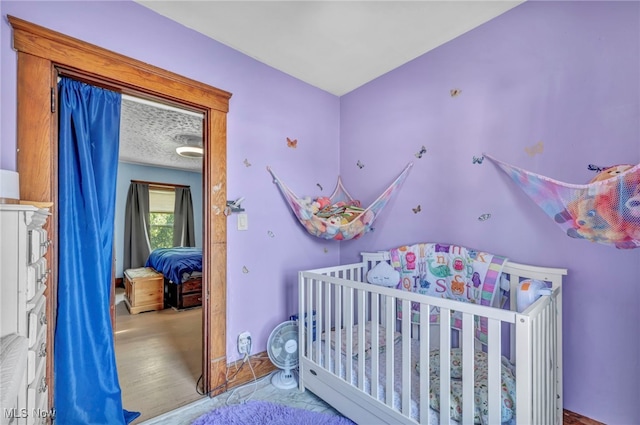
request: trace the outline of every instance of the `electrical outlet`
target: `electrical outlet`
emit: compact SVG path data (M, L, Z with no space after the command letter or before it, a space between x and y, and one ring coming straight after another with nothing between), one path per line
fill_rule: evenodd
M239 334L237 339L238 351L241 354L250 354L251 344L251 337L250 332L246 331Z

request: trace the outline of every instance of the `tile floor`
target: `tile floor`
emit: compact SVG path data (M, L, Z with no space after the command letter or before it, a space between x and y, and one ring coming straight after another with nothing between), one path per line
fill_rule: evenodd
M313 411L339 415L337 411L309 391L301 392L296 388L288 390L279 389L273 386L270 381L271 375L264 377L240 387L233 389L214 398L205 398L167 413L141 423L139 425L188 425L202 415L216 408L228 405L239 404L251 400L264 400Z

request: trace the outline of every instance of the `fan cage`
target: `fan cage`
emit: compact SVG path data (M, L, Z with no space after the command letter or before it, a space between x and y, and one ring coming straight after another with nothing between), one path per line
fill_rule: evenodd
M272 363L280 369L289 370L297 367L299 363L299 358L298 354L299 350L298 341L298 322L290 320L281 323L275 327L268 338L267 347L267 353ZM281 353L285 350L284 346L289 340L294 340L296 345L295 352L282 358ZM280 339L282 350L277 353L274 350L274 344L277 340L277 338Z

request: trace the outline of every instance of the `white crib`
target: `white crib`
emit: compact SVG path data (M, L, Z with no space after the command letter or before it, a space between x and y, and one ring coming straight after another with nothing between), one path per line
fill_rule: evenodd
M487 354L488 424L501 424L501 370L504 354L514 366L516 386L515 424L562 424L562 277L568 273L566 269L539 267L507 262L502 273L509 276L511 311L427 296L366 283L366 272L379 262L388 260L388 252L362 253L363 262L359 263L299 272L299 338L300 344L299 387L301 391L308 389L358 424L455 424L449 415L440 415L429 407L429 379L419 379L414 362L419 361L421 370L427 370L431 348L459 346L462 354L462 402L461 423L474 424L474 350L482 350ZM520 314L516 310L516 288L522 277L547 281L552 290L551 295L541 297ZM440 350L440 412L450 412L450 350ZM429 325L429 314L420 314L418 323L412 323L409 313L398 319L397 310L410 311L411 303L420 303L420 311L428 311L432 307L439 307L440 325ZM382 331L388 341L393 341L397 331L403 336L398 343L387 343L384 353L380 352L378 337L365 341L365 326L355 326L359 323L367 323L373 336ZM485 317L488 323L488 339L483 345L476 339L474 324L477 317ZM462 313L462 329L444 332L440 330L450 328L450 314L454 311ZM353 332L326 332L335 347L344 347L342 354L335 354L331 344L324 342L324 331L357 329Z

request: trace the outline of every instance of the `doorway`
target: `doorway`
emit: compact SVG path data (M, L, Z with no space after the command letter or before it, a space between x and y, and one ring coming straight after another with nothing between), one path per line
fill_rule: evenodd
M202 157L193 156L202 151L203 115L131 96L122 96L120 120L120 136L115 219L115 271L116 281L124 280L124 269L144 267L146 258L124 258L126 241L127 199L131 184L142 183L149 188L149 232L146 236L134 231L131 235L148 240L151 250L173 248L175 243L202 249L203 232L202 223ZM202 389L197 388L202 372L202 306L191 306L179 310L171 304L169 287L174 285L167 282L163 292L161 280L152 298L141 300L142 292L125 297L123 283L115 288L114 311L115 354L124 409L142 414L132 424L139 423L202 398ZM183 214L176 215L175 204L178 187L181 193L188 189L193 220L179 228L191 228L177 243L173 233L175 219L182 221L186 218ZM177 152L185 147L193 148L190 156L182 156ZM189 277L202 275L200 268ZM197 299L202 299L199 291Z
M57 115L52 106L52 94L56 91L57 69L70 76L126 94L138 95L204 113L205 118L204 133L205 156L203 162L203 315L202 326L203 356L202 360L204 390L214 396L222 391L226 373L226 217L223 213L226 203L226 116L230 93L152 66L13 17L7 16L13 30L13 46L17 53L18 70L17 79L17 164L20 175L20 196L25 200L55 203L47 229L53 244L48 260L51 267L50 285L47 291L48 341L47 353L55 352L53 333L56 321L58 242L56 206L58 199L57 156ZM54 398L53 371L53 356L48 356L47 373L50 407Z

